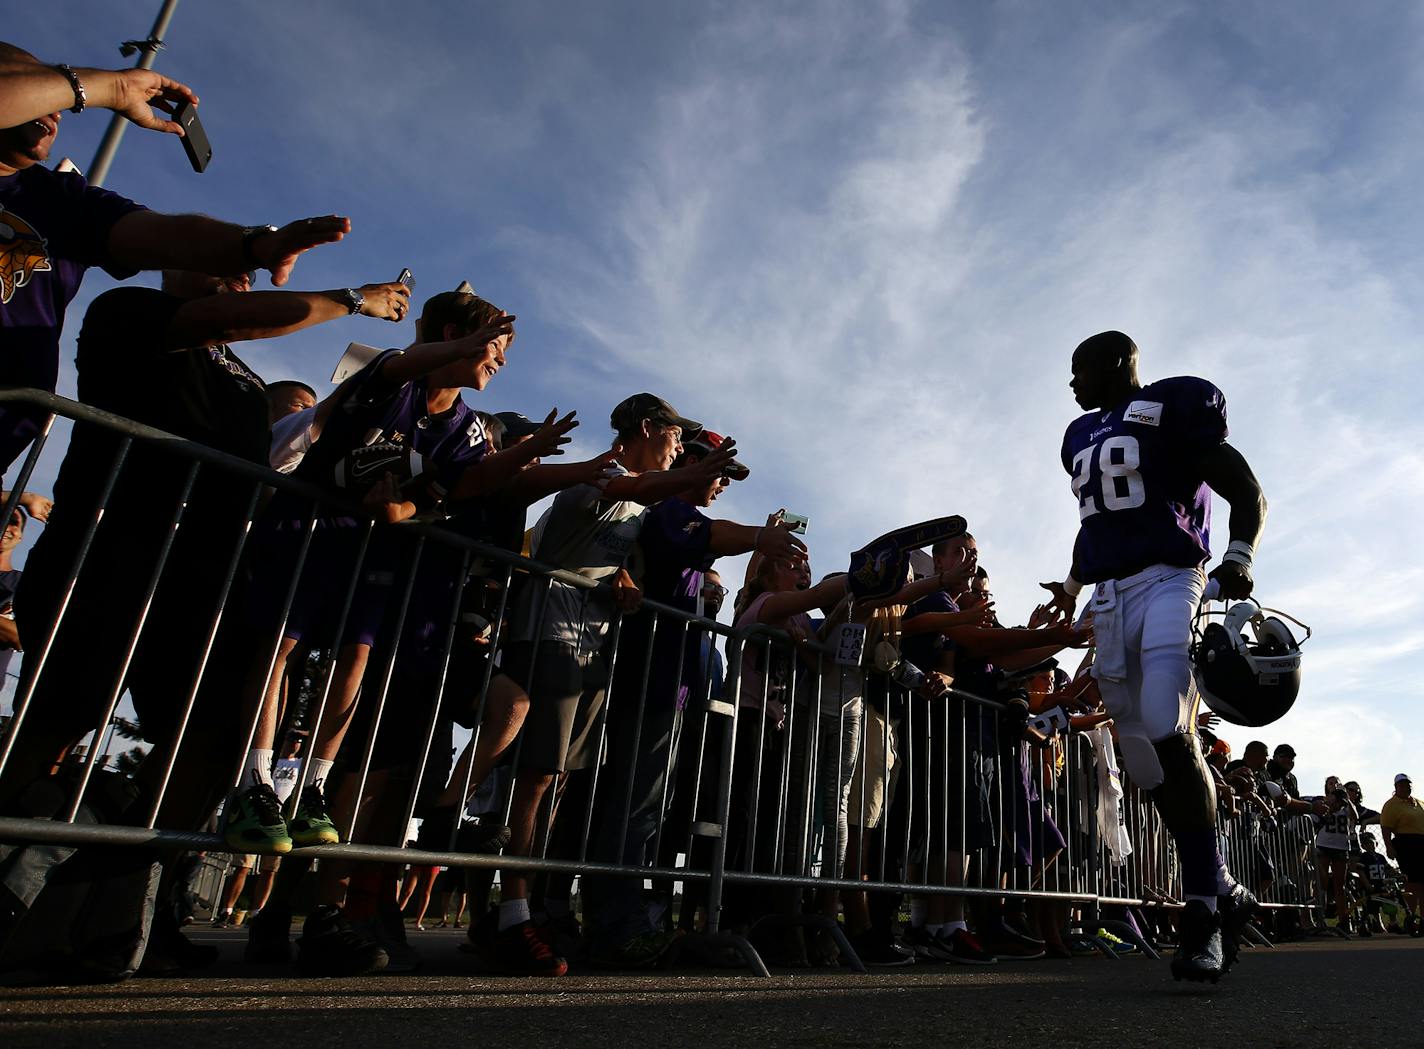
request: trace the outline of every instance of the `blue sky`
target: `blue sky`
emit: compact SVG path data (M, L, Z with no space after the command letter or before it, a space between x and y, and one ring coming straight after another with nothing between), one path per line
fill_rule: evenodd
M410 265L425 295L466 280L521 318L511 366L475 404L542 415L552 406L580 410L579 453L602 449L611 405L645 388L740 441L754 475L717 505L719 514L753 522L781 506L810 516L813 568L829 572L865 539L907 521L958 511L970 519L1006 621L1022 621L1039 596L1035 583L1065 572L1077 519L1056 449L1075 408L1066 385L1070 349L1095 330L1122 328L1142 346L1144 379L1199 373L1226 391L1235 443L1254 465L1273 507L1257 569L1261 596L1315 626L1298 710L1261 736L1295 744L1307 790L1333 772L1360 779L1376 806L1424 748L1416 707L1424 571L1410 535L1424 511L1424 456L1419 417L1420 247L1418 212L1421 11L1411 5L1088 3L541 4L195 3L179 7L160 68L196 88L216 155L207 174L193 175L176 140L130 131L107 184L153 206L257 223L339 211L354 221L348 241L305 258L291 286L321 289L390 278ZM4 35L53 62L117 65L116 41L145 33L158 4L64 2L10 11ZM403 345L413 331L357 318L240 353L265 376L324 380L347 340ZM56 150L88 168L106 114L66 117ZM94 273L73 309L64 360L86 303L110 283Z

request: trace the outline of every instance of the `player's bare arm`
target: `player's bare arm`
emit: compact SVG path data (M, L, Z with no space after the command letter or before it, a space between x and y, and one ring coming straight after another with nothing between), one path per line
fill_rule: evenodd
M1209 578L1218 582L1221 598L1237 600L1249 598L1254 585L1251 570L1253 555L1263 530L1267 511L1267 503L1261 487L1245 458L1230 444L1223 442L1214 446L1200 457L1197 464L1204 482L1216 493L1226 500L1230 507L1229 528L1230 542L1219 564L1209 574Z

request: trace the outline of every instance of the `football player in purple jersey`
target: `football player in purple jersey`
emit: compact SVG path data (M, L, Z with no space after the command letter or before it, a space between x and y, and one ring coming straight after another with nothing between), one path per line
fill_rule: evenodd
M1175 978L1214 982L1236 959L1236 938L1255 906L1255 898L1229 875L1217 844L1215 789L1192 728L1196 697L1189 654L1190 631L1208 579L1201 568L1209 558L1210 498L1213 490L1230 504L1229 545L1210 575L1223 599L1246 599L1252 591L1251 561L1266 518L1266 499L1246 460L1228 442L1224 395L1213 384L1196 377L1165 378L1144 386L1138 378L1138 347L1126 334L1109 330L1086 339L1073 351L1071 388L1085 414L1067 427L1061 459L1071 478L1081 520L1069 576L1061 583L1042 583L1054 595L1049 607L1057 617L1072 617L1081 588L1093 585L1090 607L1097 649L1092 673L1117 727L1123 762L1135 783L1149 793L1178 846L1186 905L1172 971Z

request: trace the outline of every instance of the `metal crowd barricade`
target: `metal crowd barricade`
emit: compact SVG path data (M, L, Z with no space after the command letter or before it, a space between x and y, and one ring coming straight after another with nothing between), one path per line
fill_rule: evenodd
M124 630L121 660L98 702L91 743L77 769L57 781L70 791L55 818L0 817L0 841L227 851L222 836L193 830L204 821L162 825L180 756L192 753L220 636L243 612L234 605L268 488L304 499L294 570L282 590L277 618L285 628L301 587L322 586L338 597L330 637L342 638L375 547L401 537L383 638L373 647L342 758L356 788L340 817L343 843L295 849L293 857L489 868L570 878L608 877L682 887L683 926L702 913L701 943L735 951L747 967L765 976L766 965L747 937L799 926L831 941L850 967L864 969L835 915L868 893L921 895L952 913L965 906L992 914L1006 902L1078 910L1085 936L1110 928L1150 949L1115 909L1175 906L1181 897L1174 850L1148 798L1126 781L1116 805L1104 806L1102 767L1087 736L1075 733L1029 744L1016 714L1002 702L956 690L931 701L874 670L838 665L827 647L758 627L737 630L649 599L634 620L610 610L610 590L579 574L480 542L433 523L379 528L340 494L54 395L11 389L0 400L35 405L112 436L116 450L92 517L84 522L54 623L28 653L13 717L0 740L0 782L24 745L26 718L50 660L64 617L115 492L146 480L123 473L132 450L162 446L184 472L152 564L136 582L138 615ZM562 777L544 798L530 856L459 850L459 819L439 848L402 848L406 827L439 793L465 801L474 794L496 661L487 658L474 673L455 660L467 588L491 586L499 593L490 617L490 651L504 651L512 628L536 665L556 625L582 639L592 621L597 650L575 652L585 669L598 659L606 673L605 695L589 728L591 763ZM218 585L191 609L205 623L194 676L178 683L177 733L155 743L141 777L147 792L116 822L79 822L151 607L174 599L164 565L193 511L187 497L213 471L241 486L246 504L232 548L213 552L223 566ZM1299 824L1288 824L1257 842L1278 872L1273 905L1313 907L1315 879ZM304 577L330 513L360 519L350 564L332 577ZM238 785L244 755L260 728L255 707L223 750L207 754L220 789ZM335 700L337 659L328 660L305 717L315 738ZM510 824L526 735L521 731L503 754L512 774L494 811ZM464 758L445 774L438 758L460 710L472 729ZM403 732L402 778L383 775L382 728ZM250 662L268 677L277 669L281 632L260 638ZM726 681L720 694L712 690L713 640L725 643ZM427 626L431 646L416 656L406 623ZM13 489L17 499L41 454L36 442ZM1109 811L1122 828L1110 848L1103 838ZM293 796L310 778L310 737ZM611 768L604 758L623 749L628 761ZM1234 861L1243 846L1226 839Z
M619 825L618 846L628 842L633 776L626 776L621 798L599 790L600 762L588 770L589 788L581 813L562 813L560 823L578 827L572 848L551 851L549 812L557 796L551 791L545 813L545 829L531 856L473 854L454 850L455 827L445 849L401 848L409 819L421 805L426 779L439 773L427 767L443 716L458 611L471 558L494 564L502 580L491 648L501 646L512 581L521 576L583 596L583 614L588 615L588 596L609 591L579 574L543 564L429 524L402 524L395 530L412 539L400 586L394 587L386 614L397 642L373 648L355 718L365 729L349 733L342 756L356 776L357 789L342 829L359 828L363 806L371 804L367 787L382 727L393 718L419 724L398 833L377 838L358 833L352 841L297 850L293 855L584 875L668 879L685 887L708 883L721 829L710 793L720 785L714 769L698 769L691 782L690 814L681 853L665 850L666 866L657 866L655 851L664 843L661 821L642 863L606 862L598 858L595 843L599 819ZM173 772L199 711L195 709L209 665L200 659L195 679L185 682L176 739L152 741L150 789L141 809L129 808L121 821L101 823L75 821L99 767L94 763L124 695L130 658L143 636L146 615L155 597L172 600L175 594L158 592L174 584L163 572L174 537L181 535L194 480L214 472L250 488L251 498L233 550L219 552L229 560L225 580L217 592L203 595L212 605L192 608L193 616L208 616L206 643L210 650L225 623L242 612L229 604L230 589L242 573L245 551L265 488L285 491L308 501L296 564L286 588L279 619L285 624L300 586L322 586L342 595L331 635L341 638L375 534L367 522L353 560L337 578L303 578L313 542L320 541L319 519L328 512L366 517L340 495L149 427L55 396L34 391L12 390L0 394L0 400L37 406L113 437L117 449L90 519L83 526L55 615L41 641L28 646L22 684L16 695L14 713L0 735L0 781L25 752L26 723L73 594L96 536L104 537L105 514L118 485L145 483L146 477L126 477L123 469L131 447L162 447L185 472L173 517L160 524L166 530L155 559L142 574L137 620L111 626L126 633L125 653L105 686L102 721L74 731L76 745L88 734L93 740L73 774L56 780L67 790L64 807L51 818L0 817L0 839L13 842L46 842L67 845L145 845L224 852L222 837L160 822ZM455 558L457 579L437 632L442 634L432 692L416 710L404 682L406 651L402 632L422 560L437 550ZM648 695L651 644L639 660L619 661L622 615L614 617L606 653L609 687L594 730L598 754L608 749L609 715L622 707L634 720L633 757L639 757L639 727L647 704L674 701L674 697ZM727 637L727 626L648 600L641 609L651 632L674 631L679 640L698 634ZM258 729L258 711L253 709L227 753L206 755L215 761L213 775L231 787L239 782L241 762ZM705 687L675 719L679 727L690 713L702 745L716 736L706 722L721 708ZM333 698L334 659L315 692L308 720L316 733ZM494 665L491 660L474 687L471 748L477 745ZM279 633L267 638L252 662L271 676L278 657ZM13 487L12 505L29 480L43 447L35 442ZM660 808L668 805L677 750L665 746ZM540 599L533 629L536 656L549 604ZM460 795L467 798L475 788L467 765ZM309 762L302 760L296 795L309 777ZM523 734L513 744L512 764L518 769ZM725 946L740 947L735 938L725 938Z

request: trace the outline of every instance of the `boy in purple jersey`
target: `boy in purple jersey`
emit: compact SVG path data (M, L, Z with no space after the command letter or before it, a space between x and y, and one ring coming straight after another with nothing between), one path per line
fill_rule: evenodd
M88 185L80 174L55 172L43 166L57 135L63 109L79 114L86 106L111 109L144 128L182 135L180 125L153 111L198 99L188 87L145 69L113 71L45 65L21 48L0 42L0 384L54 391L58 375L60 338L66 307L76 294L88 266L101 266L118 280L145 269L188 270L225 278L259 268L271 270L273 285L283 285L298 255L311 247L341 239L350 227L348 219L334 216L301 220L279 230L273 226L241 227L198 215L172 216L155 213L122 196ZM0 405L0 472L4 471L38 433L47 413L30 405Z
M338 838L320 789L304 791L290 825L284 820L271 787L272 750L286 670L303 645L337 644L337 656L326 704L312 744L307 782L319 789L333 765L353 712L365 666L398 574L407 566L408 548L379 527L372 536L340 639L323 636L339 618L347 589L331 581L348 579L365 533L356 518L328 509L318 522L303 571L305 582L282 620L286 592L302 542L307 506L302 498L279 492L268 508L255 539L256 568L251 605L252 625L269 638L282 631L270 673L263 662L252 682L248 700L256 725L238 794L233 799L225 826L228 843L245 851L286 853L294 844L330 843ZM347 382L320 436L295 472L296 477L326 486L353 451L379 443L409 448L423 457L427 470L398 491L393 477L387 473L365 500L381 520L392 524L450 498L469 498L507 482L534 458L557 453L575 423L571 415L556 422L552 416L529 442L490 456L481 426L459 396L464 387L482 391L504 364L514 319L473 294L446 291L426 302L419 325L420 340L406 350L383 353Z
M1081 522L1069 575L1062 583L1042 583L1054 595L1049 607L1055 616L1072 617L1081 587L1096 584L1090 609L1097 649L1092 673L1117 727L1124 766L1138 786L1149 792L1178 846L1186 904L1172 970L1175 978L1214 982L1235 961L1236 939L1256 904L1253 895L1229 876L1217 843L1215 788L1193 730L1194 689L1189 652L1191 626L1207 580L1201 567L1209 557L1210 488L1230 503L1230 542L1220 564L1210 574L1224 600L1245 599L1252 591L1251 563L1266 515L1266 500L1246 460L1228 443L1224 396L1208 381L1191 377L1170 378L1142 386L1138 378L1138 348L1126 334L1109 330L1083 341L1073 353L1071 386L1079 404L1090 412L1069 425L1062 449L1062 463L1071 477Z

